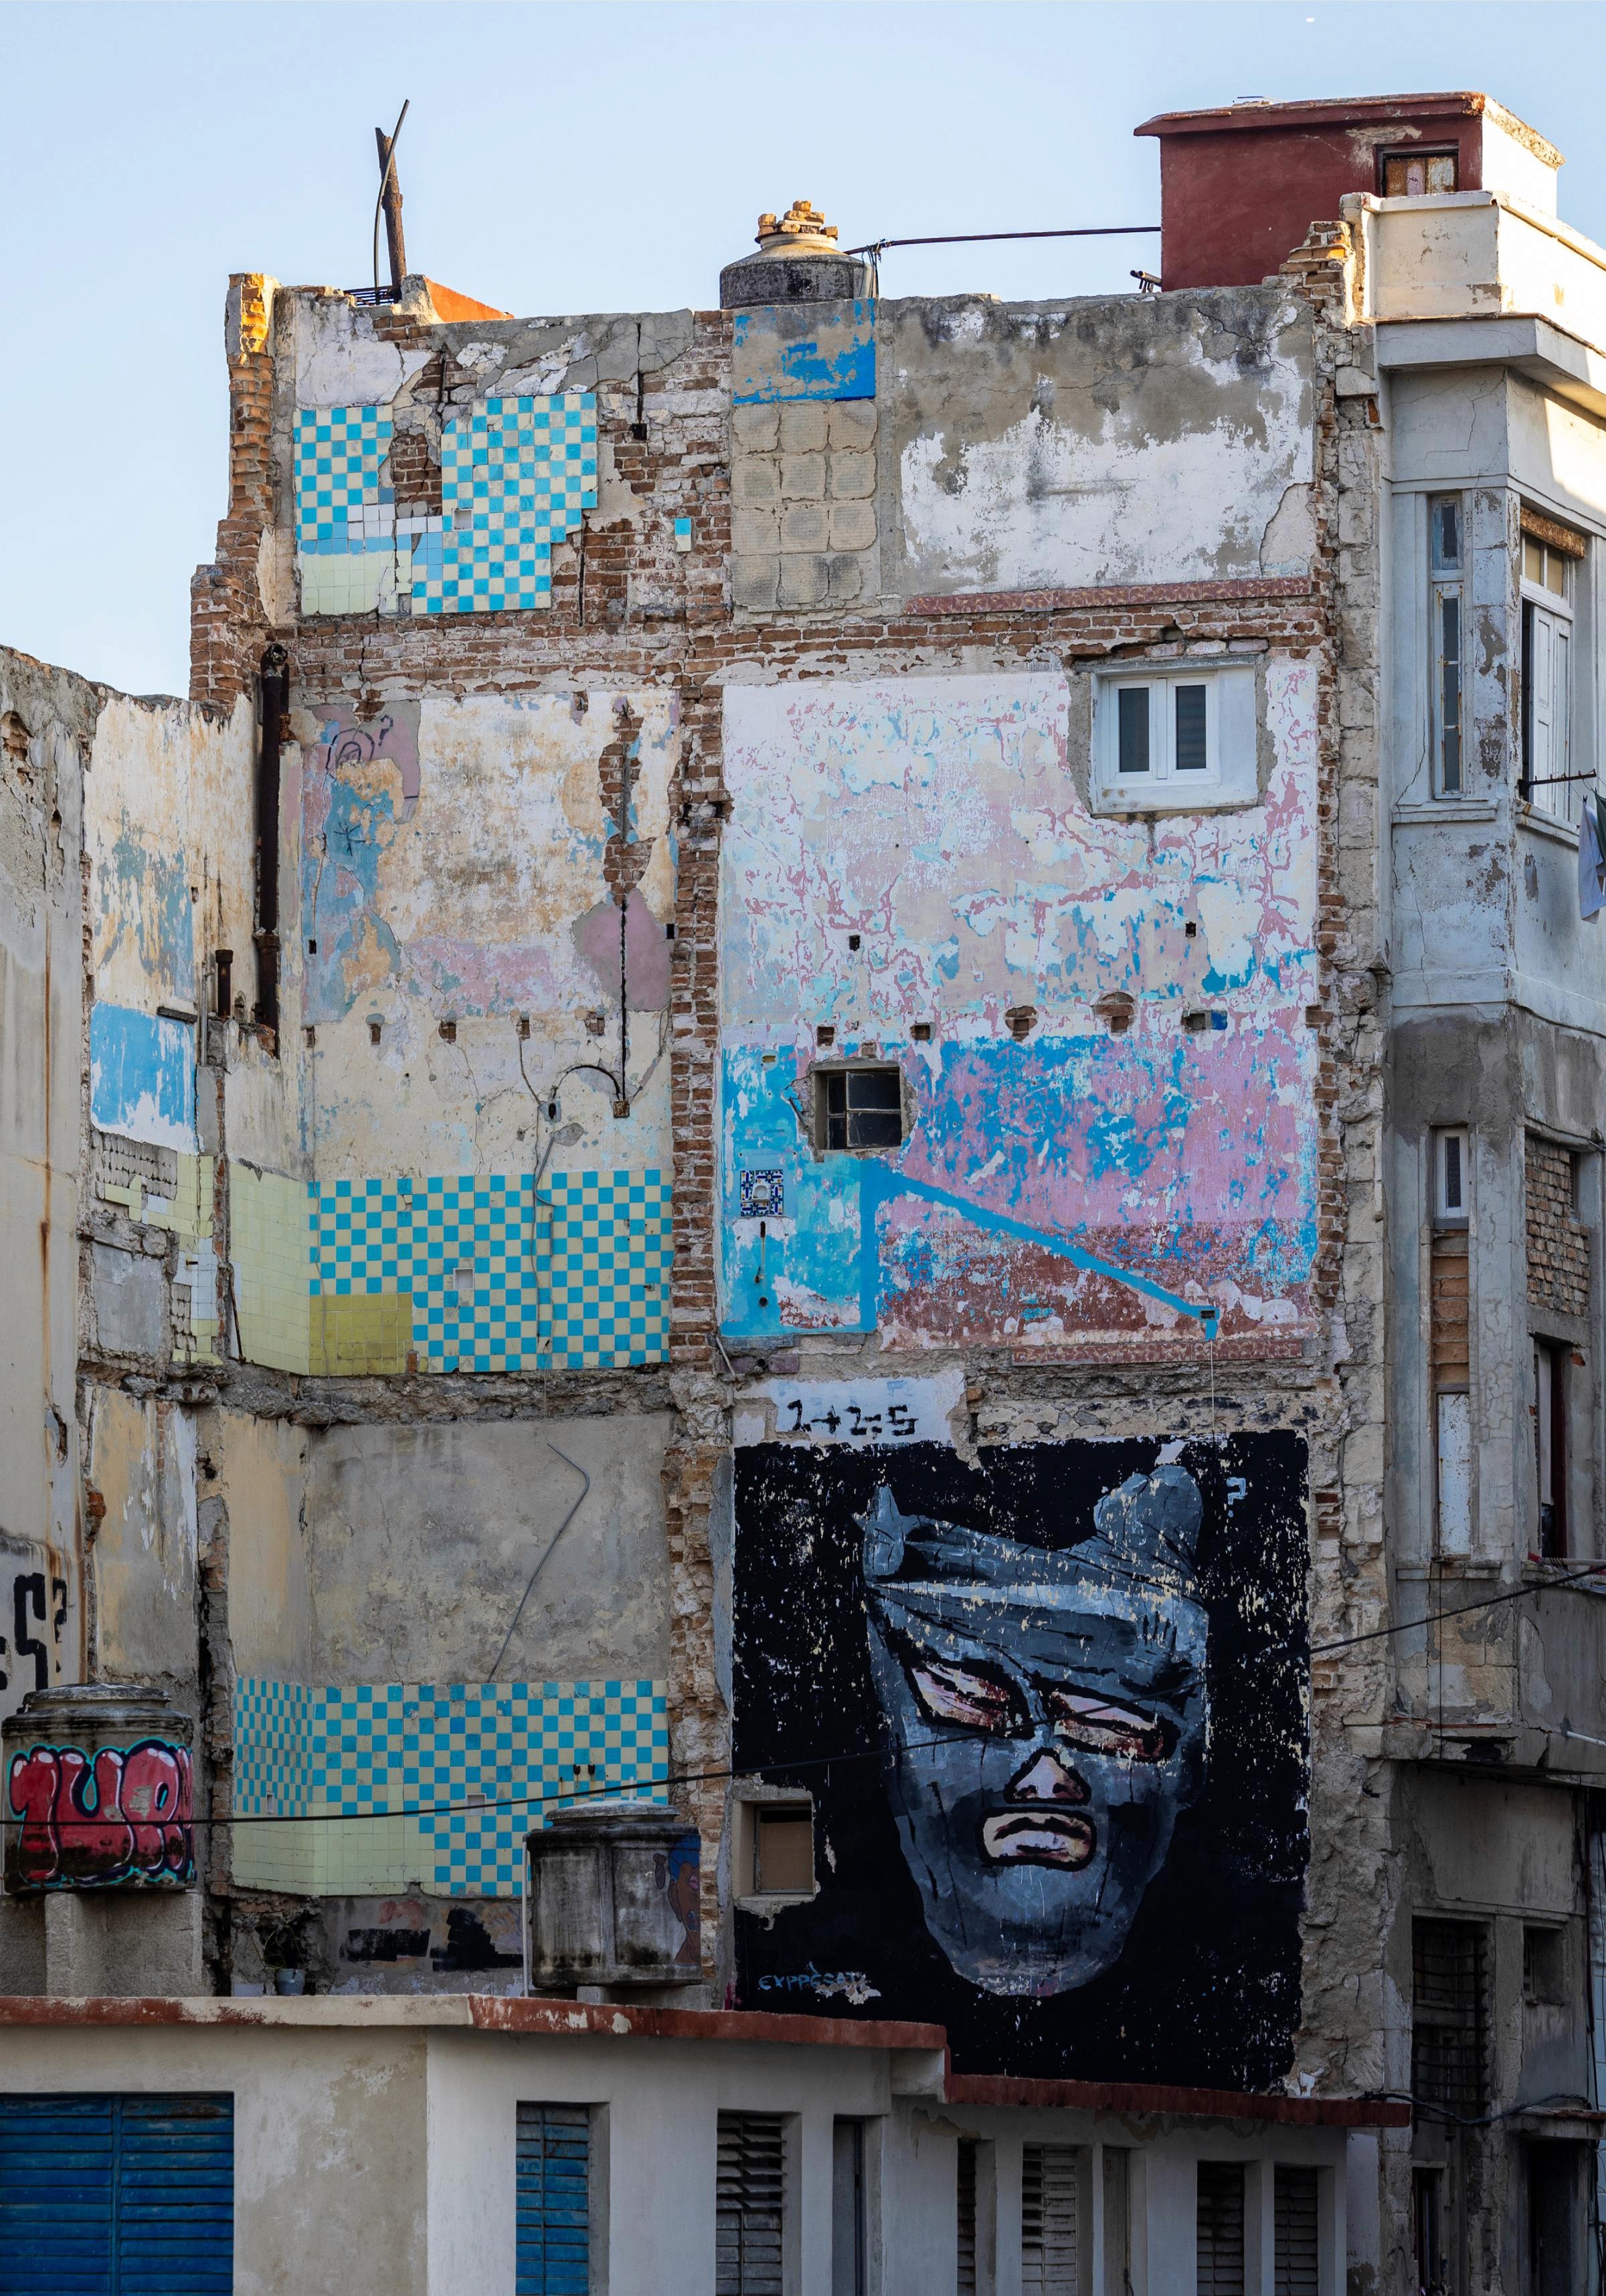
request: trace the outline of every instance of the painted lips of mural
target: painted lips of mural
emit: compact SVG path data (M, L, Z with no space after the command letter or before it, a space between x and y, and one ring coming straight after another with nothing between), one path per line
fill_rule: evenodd
M1086 1818L1047 1811L1009 1811L996 1813L984 1820L980 1832L984 1853L995 1863L1028 1863L1075 1871L1091 1863L1098 1843L1093 1825Z

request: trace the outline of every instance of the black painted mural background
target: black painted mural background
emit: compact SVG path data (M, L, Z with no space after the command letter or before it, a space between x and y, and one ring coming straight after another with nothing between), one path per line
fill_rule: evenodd
M943 2022L959 2070L1262 2088L1288 2071L1299 2007L1299 1914L1308 1852L1305 1454L1302 1439L1285 1432L1168 1447L1202 1498L1194 1583L1207 1618L1207 1765L1198 1797L1180 1813L1163 1866L1148 1886L1115 1965L1072 1989L1034 1998L985 1990L958 1974L934 1939L888 1799L885 1726L868 1652L862 1521L885 1485L903 1513L1056 1552L1088 1542L1099 1498L1159 1464L1158 1441L1044 1444L998 1450L975 1470L935 1443L866 1453L772 1444L736 1453L733 1672L736 1768L815 1796L817 1898L767 1915L737 1913L739 2004L745 2008Z

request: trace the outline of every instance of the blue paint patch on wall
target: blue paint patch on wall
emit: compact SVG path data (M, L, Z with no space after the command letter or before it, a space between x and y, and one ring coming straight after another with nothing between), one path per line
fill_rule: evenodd
M195 1150L195 1052L193 1026L100 1001L90 1008L91 1118L95 1127L152 1144L187 1151Z
M736 312L733 329L732 399L736 405L806 400L844 401L876 398L875 303L867 300L833 305L779 306Z
M1047 1318L1057 1310L1024 1295L1009 1266L1017 1246L1034 1267L1045 1252L1084 1274L1116 1275L1128 1290L1197 1312L1219 1282L1281 1297L1309 1282L1316 1253L1316 1141L1311 1127L1270 1120L1269 1112L1309 1094L1300 1052L1281 1033L1120 1046L1104 1036L947 1046L935 1059L910 1048L901 1062L915 1108L902 1151L866 1157L814 1152L807 1078L793 1048L728 1047L722 1060L721 1325L729 1335L756 1340L798 1329L875 1330L895 1294L900 1312L923 1321L976 1278L990 1296L968 1302L973 1336ZM757 1168L779 1174L786 1218L741 1217L741 1173Z

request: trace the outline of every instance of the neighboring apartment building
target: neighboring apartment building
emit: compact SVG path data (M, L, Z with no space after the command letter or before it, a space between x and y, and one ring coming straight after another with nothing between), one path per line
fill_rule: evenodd
M7 1341L0 1604L9 1829L0 1921L0 2239L170 2240L200 2286L774 2291L1545 2295L1596 2284L1599 1663L1601 1048L1594 578L1606 531L1606 255L1554 220L1556 152L1484 97L1454 94L1163 118L1162 292L1075 300L894 299L802 201L722 275L719 311L520 320L409 276L395 296L232 282L230 508L195 591L192 701L141 702L1 656ZM38 2198L89 2147L95 2218ZM183 2161L192 2212L163 2207L155 2158Z

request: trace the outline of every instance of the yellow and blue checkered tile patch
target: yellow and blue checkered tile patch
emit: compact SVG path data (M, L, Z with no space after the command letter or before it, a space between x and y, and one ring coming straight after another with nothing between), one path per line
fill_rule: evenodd
M432 517L404 504L399 517L389 465L395 416L393 404L296 409L293 437L298 547L303 558L387 554L394 566L394 585L373 590L383 609L423 616L538 609L550 604L552 550L597 503L597 438L594 392L485 398L444 422L441 437L441 513ZM314 588L304 573L305 595L330 601L322 611L354 610L332 572Z
M445 1895L521 1895L523 1836L552 1809L602 1791L640 1786L643 1800L666 1801L669 1750L665 1685L650 1680L524 1684L393 1685L317 1687L243 1676L235 1685L233 1816L242 1824L252 1818L357 1820L408 1811L399 1862L426 1888ZM302 1858L305 1872L338 1873L339 1859ZM271 1845L282 1863L295 1863L295 1844L284 1841ZM504 1807L468 1808L479 1800Z
M311 1298L405 1294L412 1300L414 1347L422 1370L493 1373L532 1369L617 1368L660 1362L667 1357L672 1197L671 1184L658 1170L551 1174L537 1196L531 1174L378 1178L308 1183Z

